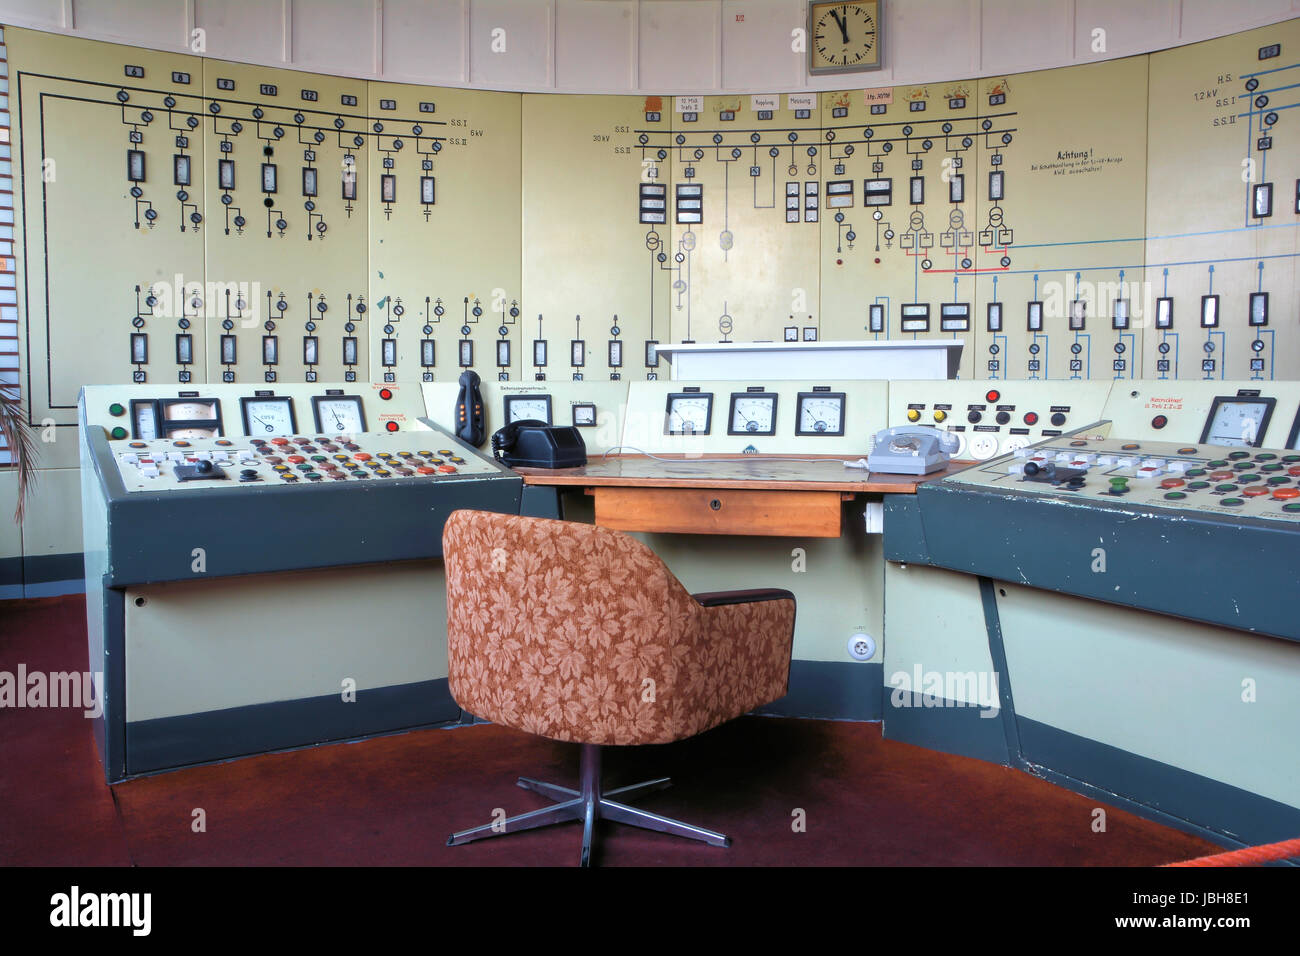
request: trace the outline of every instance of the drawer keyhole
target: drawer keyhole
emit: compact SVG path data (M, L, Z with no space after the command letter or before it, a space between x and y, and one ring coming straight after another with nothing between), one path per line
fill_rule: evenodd
M722 505L720 500L715 498L710 501L709 505L712 510L716 511L720 510Z

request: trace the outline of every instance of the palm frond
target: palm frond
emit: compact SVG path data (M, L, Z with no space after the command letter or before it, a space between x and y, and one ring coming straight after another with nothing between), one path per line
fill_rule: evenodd
M27 421L25 410L16 386L10 385L0 385L0 431L8 448L17 477L17 493L14 520L21 525L24 516L27 492L34 483L36 471L35 467L37 447L34 431Z

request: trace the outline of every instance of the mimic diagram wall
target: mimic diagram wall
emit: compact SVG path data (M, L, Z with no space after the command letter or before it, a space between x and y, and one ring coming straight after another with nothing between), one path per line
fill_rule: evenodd
M7 28L15 164L22 384L32 418L70 435L43 450L43 466L68 471L38 501L75 487L75 402L81 384L117 382L451 381L467 366L487 378L644 378L667 373L655 364L653 342L963 338L962 378L1292 379L1300 369L1296 276L1300 151L1291 108L1300 103L1300 19L1156 54L1005 77L828 93L659 97L508 93L398 85L259 67ZM52 504L25 538L69 537Z

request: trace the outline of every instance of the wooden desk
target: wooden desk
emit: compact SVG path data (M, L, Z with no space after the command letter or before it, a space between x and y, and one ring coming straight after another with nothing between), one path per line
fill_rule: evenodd
M872 475L844 466L842 456L812 461L788 461L779 456L711 456L706 460L681 457L666 461L635 455L591 459L586 466L569 469L515 468L528 486L580 487L593 498L596 524L622 531L777 536L839 537L842 529L842 503L861 494L914 493L917 484L965 468L961 463L926 476Z

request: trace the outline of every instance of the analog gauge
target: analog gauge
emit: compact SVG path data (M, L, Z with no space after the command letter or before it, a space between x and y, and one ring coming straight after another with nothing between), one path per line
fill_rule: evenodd
M552 424L552 403L551 396L542 394L531 395L510 395L503 398L505 421L509 423L524 420L542 421L548 425Z
M169 421L184 421L207 420L219 418L218 406L217 402L185 401L166 401L163 406L163 417Z
M728 429L728 435L775 435L777 394L768 392L732 393Z
M158 438L157 407L152 400L134 400L131 404L135 439L146 440L153 440Z
M970 436L968 444L970 455L976 460L987 460L997 454L998 448L998 439L993 435L985 433L977 433Z
M219 428L213 427L184 427L168 430L167 437L171 439L207 439L220 437L221 433Z
M571 406L572 416L572 425L579 427L594 427L596 424L597 411L595 403L576 403Z
M267 435L293 435L297 430L292 398L288 396L266 397L241 398L241 409L243 416L245 434L250 436Z
M821 392L799 392L796 422L796 435L821 436L843 436L844 432L845 393Z
M1260 446L1275 403L1275 399L1262 397L1254 398L1216 397L1206 421L1200 442L1224 446Z
M710 430L713 393L691 392L669 394L666 411L665 434L672 435L687 434L708 435Z
M317 432L323 433L354 434L367 431L361 397L357 396L328 395L312 397L313 410Z

